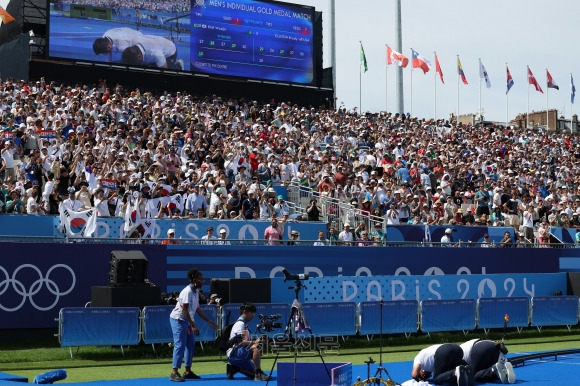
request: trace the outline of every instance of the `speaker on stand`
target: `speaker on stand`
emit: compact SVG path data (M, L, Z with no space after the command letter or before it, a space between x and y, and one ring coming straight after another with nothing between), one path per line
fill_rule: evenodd
M128 286L148 286L147 275L148 261L145 255L140 251L112 251L110 261L108 282L109 286L117 287Z
M152 286L147 279L148 260L141 251L112 251L109 264L108 281L108 286L95 286L91 287L91 307L143 307L161 304L161 291L160 287Z

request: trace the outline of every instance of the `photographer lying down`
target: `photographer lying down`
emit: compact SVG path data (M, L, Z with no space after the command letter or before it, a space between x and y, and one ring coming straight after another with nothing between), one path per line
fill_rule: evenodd
M256 312L256 308L253 303L248 302L241 304L240 311L240 316L233 326L229 337L234 343L232 347L227 350L227 355L228 363L226 370L228 379L233 379L235 373L240 372L249 377L253 377L255 381L267 381L271 379L260 368L261 358L262 337L251 341L248 324L253 318Z

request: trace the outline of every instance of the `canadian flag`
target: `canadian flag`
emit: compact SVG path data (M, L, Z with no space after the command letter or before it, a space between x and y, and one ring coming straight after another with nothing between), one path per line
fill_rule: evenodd
M408 65L409 61L407 57L402 54L397 52L393 50L387 44L387 65L395 64L396 65L404 68Z

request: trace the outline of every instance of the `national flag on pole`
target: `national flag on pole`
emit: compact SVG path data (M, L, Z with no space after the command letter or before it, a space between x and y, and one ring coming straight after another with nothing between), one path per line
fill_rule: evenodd
M559 86L554 82L552 77L548 70L546 70L547 74L547 87L550 88L554 88L558 90L559 90Z
M480 78L485 80L486 86L488 88L492 87L491 86L491 85L488 74L483 64L480 59L479 63L480 65Z
M424 73L426 73L430 70L431 66L431 63L424 57L419 54L414 50L412 50L412 68L420 68L422 69Z
M405 68L408 64L408 58L402 54L393 50L387 44L387 65L395 64L396 65Z
M127 232L127 235L130 235L135 228L140 225L141 216L140 215L139 201L138 197L136 197L133 204L129 203L125 215L124 231Z
M529 85L534 85L536 90L542 93L543 93L543 91L540 86L536 79L532 73L528 65L527 69L528 73L528 81Z
M575 96L576 91L574 83L572 74L570 74L571 86L571 102L573 105Z
M506 95L510 90L511 88L514 84L514 82L509 70L509 69L506 64L507 80L507 84Z
M457 60L458 70L458 74L464 84L467 85L468 83L467 79L466 79L460 60L458 55Z
M368 67L366 58L363 46L361 41L360 46L360 61L363 66L364 70L364 72L366 72L368 71Z
M439 61L437 56L435 52L435 56L436 74L437 72L440 76L441 81L444 85L444 80L442 72Z

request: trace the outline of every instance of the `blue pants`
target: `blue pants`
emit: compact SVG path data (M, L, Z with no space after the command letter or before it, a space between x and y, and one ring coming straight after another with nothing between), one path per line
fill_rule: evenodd
M193 332L189 327L187 321L174 319L169 317L173 334L174 346L172 364L172 368L176 368L179 369L184 358L185 358L185 367L190 368L191 367L194 354L195 340L195 336Z
M238 346L233 348L228 357L228 362L234 366L239 368L253 373L255 371L255 367L252 359L253 357L253 349L248 346Z

